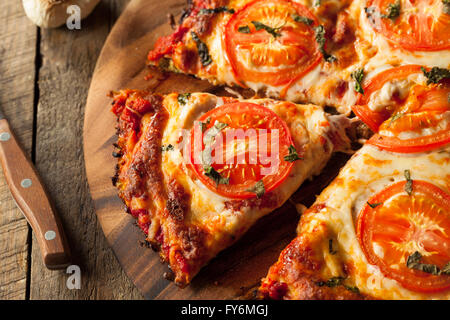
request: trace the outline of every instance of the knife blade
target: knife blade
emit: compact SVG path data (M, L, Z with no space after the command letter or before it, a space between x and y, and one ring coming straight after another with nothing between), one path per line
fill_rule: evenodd
M15 202L26 218L36 236L40 249L43 261L45 265L48 269L60 269L70 265L70 251L65 234L60 221L34 166L24 153L12 131L5 116L0 107L0 160L7 183Z

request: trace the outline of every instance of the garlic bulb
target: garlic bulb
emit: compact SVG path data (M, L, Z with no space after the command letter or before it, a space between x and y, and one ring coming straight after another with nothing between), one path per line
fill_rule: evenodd
M24 9L26 14L29 18L32 21L37 25L44 28L55 28L65 24L69 16L67 12L67 8L73 5L79 6L80 10L81 19L87 17L101 0L22 0Z

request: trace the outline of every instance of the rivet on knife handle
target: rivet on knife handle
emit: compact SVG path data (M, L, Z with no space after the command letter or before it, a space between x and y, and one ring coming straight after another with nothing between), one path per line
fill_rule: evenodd
M4 174L12 195L21 210L30 224L35 234L39 244L44 263L48 269L58 269L70 265L70 252L62 226L49 199L33 165L27 158L17 142L10 128L6 119L0 119L0 160L3 167Z

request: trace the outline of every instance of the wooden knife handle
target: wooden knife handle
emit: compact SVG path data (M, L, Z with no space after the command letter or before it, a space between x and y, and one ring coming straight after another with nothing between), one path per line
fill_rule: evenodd
M12 132L6 119L0 120L0 160L2 164L4 173L12 195L18 206L22 211L32 228L37 238L43 259L44 264L50 269L58 269L66 267L70 264L70 250L60 221L49 199L34 167L32 163L28 160Z

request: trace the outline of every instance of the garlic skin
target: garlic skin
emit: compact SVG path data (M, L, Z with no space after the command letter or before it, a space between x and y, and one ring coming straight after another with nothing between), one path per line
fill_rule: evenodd
M22 0L23 6L26 14L31 21L40 27L45 28L55 28L65 24L69 16L67 13L67 8L72 5L77 5L80 9L81 19L83 19L89 15L100 1L101 0Z

